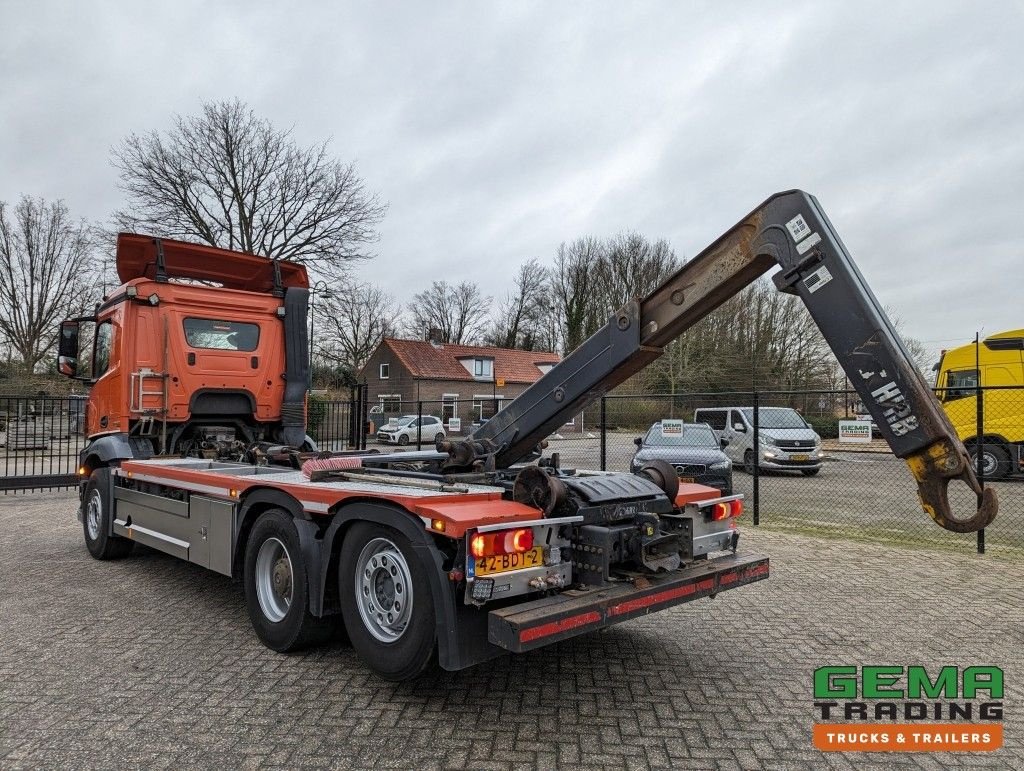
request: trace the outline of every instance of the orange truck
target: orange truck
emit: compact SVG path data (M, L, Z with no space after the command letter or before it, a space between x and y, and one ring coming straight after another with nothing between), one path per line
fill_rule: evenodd
M469 437L416 451L320 453L304 429L308 377L307 276L303 266L197 245L131 234L118 237L117 266L122 283L91 316L61 324L58 369L92 384L80 467L81 519L86 547L99 560L122 558L138 543L241 580L253 629L266 646L283 652L326 640L343 629L367 666L386 679L412 679L434 662L454 671L511 651L517 653L768 578L769 558L739 550L743 497L680 481L669 464L651 460L631 474L561 468L557 453L544 454L545 437L588 404L660 355L664 345L775 264L778 287L802 296L898 456L906 459L917 480L923 506L939 525L955 531L975 530L993 520L998 504L989 488L978 511L957 519L949 509L945 485L955 477L979 489L959 441L813 196L793 190L771 197L648 296L627 304L587 341ZM83 326L95 326L89 351L79 351Z

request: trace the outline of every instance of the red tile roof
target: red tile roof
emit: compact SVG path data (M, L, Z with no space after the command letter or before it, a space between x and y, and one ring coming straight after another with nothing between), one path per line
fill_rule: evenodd
M484 346L471 346L447 344L437 346L427 341L384 338L382 344L390 349L414 377L445 380L477 381L458 360L466 358L493 358L495 379L501 378L510 383L533 383L543 374L536 364L557 364L561 358L555 353L515 350Z

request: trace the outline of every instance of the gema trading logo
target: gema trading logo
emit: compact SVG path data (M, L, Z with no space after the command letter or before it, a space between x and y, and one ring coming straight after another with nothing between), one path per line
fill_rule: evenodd
M994 666L943 666L933 677L924 666L848 666L822 666L814 672L814 707L817 721L813 729L813 745L819 749L829 751L992 751L1003 745L1004 683L1003 670Z

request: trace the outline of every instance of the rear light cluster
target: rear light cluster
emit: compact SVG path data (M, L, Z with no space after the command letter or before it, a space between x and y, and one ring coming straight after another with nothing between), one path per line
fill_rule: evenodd
M481 558L487 556L517 553L523 553L531 550L534 544L533 531L528 528L518 528L518 529L498 531L493 533L475 534L470 541L470 552L474 558Z
M724 520L733 517L739 517L743 511L743 503L742 499L735 499L731 501L718 503L713 504L710 508L711 520L716 521Z

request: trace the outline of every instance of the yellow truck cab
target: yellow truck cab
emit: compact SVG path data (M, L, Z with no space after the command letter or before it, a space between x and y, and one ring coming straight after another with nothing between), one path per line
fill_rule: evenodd
M945 351L937 365L936 388L947 414L975 463L980 443L983 475L990 479L999 479L1014 471L1024 471L1024 353L1024 328L995 334L981 341ZM983 387L983 430L979 444L977 404L977 387Z

